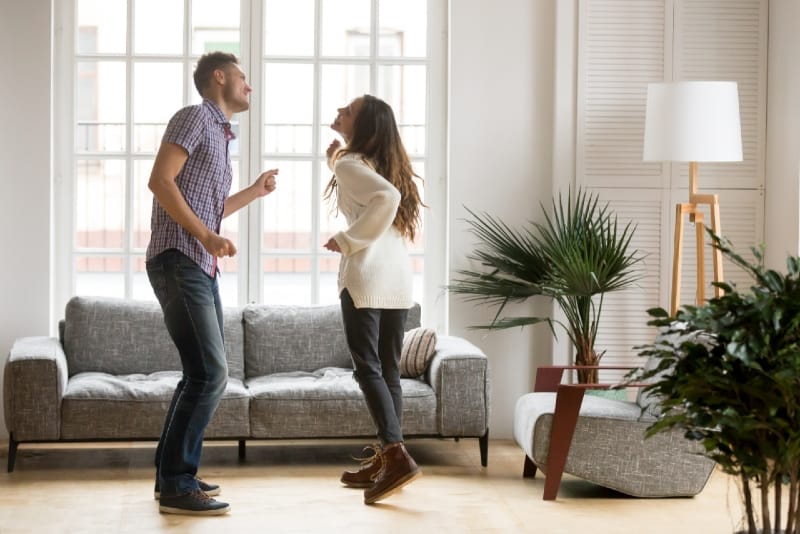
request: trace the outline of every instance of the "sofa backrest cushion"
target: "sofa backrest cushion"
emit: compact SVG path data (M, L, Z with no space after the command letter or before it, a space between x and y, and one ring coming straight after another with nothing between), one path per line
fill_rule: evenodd
M104 372L117 375L154 372L181 369L179 354L167 331L160 306L155 302L93 297L73 297L66 305L63 333L63 341L70 376L83 372ZM224 309L224 333L229 375L240 379L244 377L242 314L240 309Z
M352 367L350 354L345 340L339 304L315 306L262 305L248 305L243 309L245 362L246 376L253 377L282 372L299 371L311 372L326 367ZM409 311L405 330L420 326L420 306L416 303Z

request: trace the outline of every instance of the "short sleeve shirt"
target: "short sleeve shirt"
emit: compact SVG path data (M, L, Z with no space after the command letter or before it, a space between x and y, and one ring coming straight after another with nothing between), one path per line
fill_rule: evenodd
M176 144L184 148L189 156L176 178L176 183L189 206L200 219L210 230L219 233L225 203L232 184L232 170L228 143L235 137L230 129L230 122L217 105L208 99L200 104L186 107L178 111L168 123L162 142ZM211 277L216 276L216 259L206 250L199 241L169 216L154 197L151 218L151 237L146 256L148 260L168 249L177 249L194 261Z

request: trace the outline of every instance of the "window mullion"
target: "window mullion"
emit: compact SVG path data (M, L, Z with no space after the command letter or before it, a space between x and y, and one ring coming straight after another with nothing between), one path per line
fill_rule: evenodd
M371 37L370 42L370 94L377 94L378 80L378 60L380 39L379 34L379 0L372 0L371 18L370 27L370 33Z
M321 54L322 0L315 1L314 57L314 75L312 130L311 191L311 227L312 243L319 240L321 225L320 217L321 207L321 185L322 167L319 160L319 155L321 151L320 142L321 106L321 77L322 65L320 61ZM320 249L312 244L310 261L311 269L311 300L313 304L319 303L321 286L320 280L321 272L320 263L323 257Z
M253 92L251 96L250 110L240 118L240 124L246 125L248 134L246 143L240 143L240 178L242 186L248 184L252 176L261 169L263 157L262 133L264 126L262 101L265 90L263 72L263 48L264 0L243 0L241 6L242 21L248 20L248 24L240 24L243 61L248 70L248 76ZM240 264L246 269L245 276L240 276L240 281L244 281L245 288L240 290L240 299L244 296L246 302L260 302L263 291L262 255L263 215L263 202L252 203L245 209L240 222L246 245L243 258Z

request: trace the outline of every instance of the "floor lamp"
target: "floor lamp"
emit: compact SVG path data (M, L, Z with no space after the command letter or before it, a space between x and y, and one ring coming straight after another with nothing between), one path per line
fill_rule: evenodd
M673 262L670 309L673 316L677 313L679 304L684 220L686 216L696 227L697 277L696 303L701 306L704 301L705 278L704 269L704 219L700 206L708 205L712 232L721 236L718 194L698 194L698 162L727 162L742 161L742 150L738 90L736 82L710 81L669 82L648 84L643 157L643 161L672 161L689 162L689 201L676 205ZM719 283L723 280L721 252L714 248L713 257L714 280ZM715 288L716 297L721 295L721 288Z

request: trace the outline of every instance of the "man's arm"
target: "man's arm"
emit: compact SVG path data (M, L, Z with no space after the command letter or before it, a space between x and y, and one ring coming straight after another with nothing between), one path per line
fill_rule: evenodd
M164 142L160 147L155 160L148 185L158 202L172 219L178 223L200 242L208 252L217 257L232 256L236 254L236 248L231 241L220 236L209 229L204 224L189 206L177 185L175 181L178 174L188 158L188 154L184 148L174 143Z
M223 214L224 218L234 213L254 200L264 196L274 191L276 187L276 181L275 177L278 173L278 169L272 169L263 173L248 187L228 197L225 202Z

